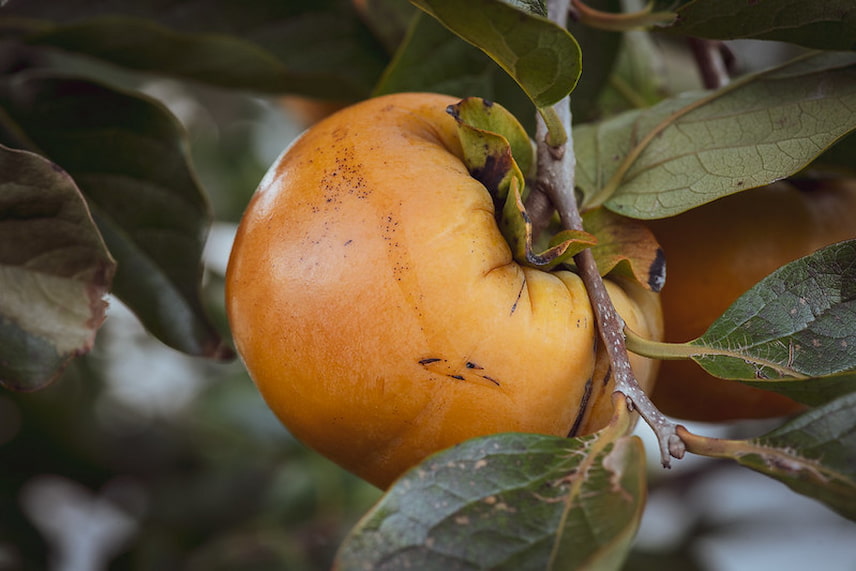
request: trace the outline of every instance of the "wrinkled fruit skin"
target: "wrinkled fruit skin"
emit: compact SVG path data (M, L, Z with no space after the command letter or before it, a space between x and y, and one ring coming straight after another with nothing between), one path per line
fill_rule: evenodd
M808 191L783 183L741 192L669 219L652 222L650 226L665 252L667 263L667 281L661 293L667 341L682 342L698 337L743 293L780 266L835 242L856 237L856 183L848 181L819 185ZM782 416L796 412L803 407L788 398L739 383L713 378L691 361L663 361L653 396L654 403L666 414L688 420L711 421Z
M269 171L252 200L239 227L227 274L227 309L238 352L269 406L299 440L382 489L400 474L430 454L476 436L513 431L565 436L570 432L589 433L607 424L612 412L612 384L595 342L596 329L586 292L578 275L566 271L549 273L523 268L514 262L494 220L492 201L486 189L470 176L462 162L455 122L444 110L457 99L430 94L398 94L365 101L322 120L294 143ZM629 285L625 289L610 281L608 289L623 318L639 333L659 339L662 327L658 296ZM655 362L634 356L632 366L645 384L654 376Z

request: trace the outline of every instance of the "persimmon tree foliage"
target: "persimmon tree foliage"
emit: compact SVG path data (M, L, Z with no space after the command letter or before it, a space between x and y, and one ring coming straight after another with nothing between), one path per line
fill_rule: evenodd
M498 102L521 121L529 140L496 125L464 123L461 137L471 136L527 166L528 199L506 198L512 221L502 232L520 244L550 228L576 246L547 245L554 264L575 269L585 281L616 380L615 419L599 433L575 438L505 433L476 439L428 458L397 481L340 546L338 568L621 568L643 512L646 493L644 451L633 431L633 409L656 431L664 466L689 453L732 459L856 520L856 240L840 241L785 265L756 283L698 338L684 343L650 343L625 331L605 293L601 276L616 272L656 291L669 279L646 221L677 216L723 197L769 185L855 184L856 178L856 5L850 1L659 0L641 7L630 1L398 0L104 2L11 0L0 5L0 38L7 52L0 88L0 383L9 390L36 391L58 380L68 363L91 349L105 314L104 296L110 292L129 306L152 336L180 351L218 361L234 354L213 324L200 293L202 248L213 215L187 154L183 130L164 105L148 96L65 71L62 62L95 59L145 77L166 77L267 96L293 95L343 104L394 92L431 91ZM627 350L660 359L689 359L716 377L784 395L805 406L773 431L747 440L719 440L692 433L661 414L632 378ZM725 39L776 41L790 55L770 67L748 71L734 64Z

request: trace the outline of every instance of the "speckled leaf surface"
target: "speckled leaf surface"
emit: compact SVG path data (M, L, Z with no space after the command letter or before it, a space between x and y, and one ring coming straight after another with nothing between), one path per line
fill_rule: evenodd
M717 91L690 93L666 100L649 109L629 111L601 122L583 125L575 129L575 149L577 153L577 183L585 195L583 206L588 208L603 204L614 211L630 217L648 219L670 216L733 193L770 183L797 172L856 127L856 53L810 53L780 67L744 77Z
M739 298L700 338L691 342L701 352L694 359L713 375L762 385L800 400L810 396L809 405L856 389L856 258L856 239L829 246L784 266L769 275Z
M644 453L640 439L606 431L575 440L527 434L504 434L471 440L434 456L404 475L354 529L339 551L336 569L515 569L620 569L640 519L646 493Z

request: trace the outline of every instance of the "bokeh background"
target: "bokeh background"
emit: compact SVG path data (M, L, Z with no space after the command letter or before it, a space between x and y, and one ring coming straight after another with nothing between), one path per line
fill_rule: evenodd
M188 358L151 339L121 302L111 298L110 314L93 353L74 362L61 379L46 390L30 394L0 392L0 570L100 571L104 570L327 570L344 535L381 494L296 442L267 410L239 361L223 364ZM643 522L627 570L736 571L770 569L793 571L819 566L828 571L856 571L856 526L814 501L797 496L777 482L725 462L689 456L667 472L660 467L648 428L638 427L650 453L650 497ZM139 89L166 103L187 129L193 163L212 204L215 219L206 250L205 300L221 331L228 336L223 304L223 277L236 223L254 188L275 156L324 109L291 99L269 99L123 74L87 63L84 72L116 85ZM761 434L767 427L763 422L722 426L693 425L691 429L705 434L735 437Z

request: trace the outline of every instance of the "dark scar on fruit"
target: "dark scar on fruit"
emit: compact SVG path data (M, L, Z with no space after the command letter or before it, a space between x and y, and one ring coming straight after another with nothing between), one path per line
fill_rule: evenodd
M456 380L465 381L469 380L466 376L458 373L451 373L442 371L432 370L427 366L437 363L448 363L448 359L436 358L432 358L420 359L417 363L432 372L438 374L442 374L448 377ZM497 386L501 386L498 380L490 376L477 373L474 373L474 376L487 381ZM465 365L466 369L473 371L483 371L485 368L472 361L467 361Z
M661 291L666 279L666 259L664 251L659 247L656 252L655 257L649 267L648 274L648 284L652 291L657 292Z
M571 428L568 434L568 437L574 437L578 432L586 413L593 388L593 378L589 378L586 383L584 393L581 399L577 415Z
M612 366L608 367L603 379L602 384L604 387L607 386L612 376Z
M517 308L523 292L526 285L526 279L525 276L522 282L521 286L514 303L513 304L509 315L513 315Z

